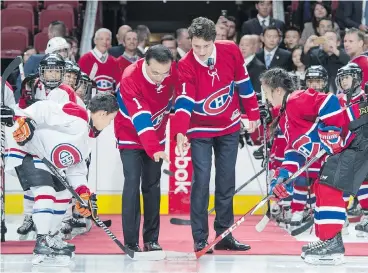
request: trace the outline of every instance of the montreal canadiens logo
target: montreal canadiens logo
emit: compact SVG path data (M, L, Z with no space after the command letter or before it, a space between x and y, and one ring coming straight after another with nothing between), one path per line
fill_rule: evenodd
M165 109L161 110L163 111L158 112L153 115L151 120L152 120L153 125L155 129L158 129L162 123L163 120L165 115Z
M95 78L95 80L98 90L102 92L111 91L113 88L113 79L110 77L104 75L100 75Z
M51 154L51 158L57 168L64 168L80 163L82 160L82 156L80 151L74 146L70 144L66 143L63 143L58 145L52 150Z
M226 110L230 103L231 103L232 97L230 94L230 86L227 86L223 88L210 95L204 102L203 106L203 110L206 114L211 115L217 115L221 113Z

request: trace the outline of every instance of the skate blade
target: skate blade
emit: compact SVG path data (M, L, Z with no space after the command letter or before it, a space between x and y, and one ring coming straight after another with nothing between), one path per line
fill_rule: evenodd
M164 260L166 257L166 253L163 251L149 251L145 252L134 252L134 257L131 257L128 255L129 258L136 261L155 261Z
M25 235L19 235L19 240L22 241L28 241L32 240L30 241L36 240L37 234L35 231L31 231Z
M32 265L35 266L55 267L65 267L70 265L71 263L71 258L67 256L53 256L39 255L35 255L32 260Z
M358 238L363 238L368 239L368 232L360 231L355 231L357 232L356 235Z
M305 256L304 261L309 264L318 265L340 265L345 263L345 259L344 254L332 254L334 255L319 256L313 255L309 255Z

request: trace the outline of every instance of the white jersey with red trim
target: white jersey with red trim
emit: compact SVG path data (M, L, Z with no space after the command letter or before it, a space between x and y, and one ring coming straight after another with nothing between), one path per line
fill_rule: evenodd
M60 104L49 100L44 101L39 101L24 109L15 111L17 116L27 116L36 122L36 129L33 137L29 144L20 147L13 139L6 150L5 158L6 157L5 171L11 175L16 176L14 168L22 164L22 161L26 154L32 154L34 157L34 163L36 168L42 169L50 171L37 155L39 153L52 163L58 168L65 171L68 182L75 188L81 185L87 185L87 168L84 160L89 157L89 147L88 143L89 137L89 119L87 111L82 107L74 103L70 103ZM38 152L33 148L34 146Z
M4 101L4 105L9 106L17 104L15 102L14 94L13 90L11 86L7 81L5 84ZM2 79L0 76L0 85L2 80ZM1 90L0 90L1 92L3 91Z

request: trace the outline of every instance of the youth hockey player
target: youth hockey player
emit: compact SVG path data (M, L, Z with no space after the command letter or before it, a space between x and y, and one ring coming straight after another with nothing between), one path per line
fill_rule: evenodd
M7 157L6 170L9 174L18 176L21 185L24 190L30 188L35 196L35 204L33 208L33 218L37 231L37 237L34 249L32 263L36 265L68 265L75 250L75 246L64 242L57 234L60 225L71 198L71 194L41 161L38 155L43 156L64 172L68 182L88 205L88 208L83 207L77 202L76 206L81 215L85 217L94 217L97 213L96 199L91 197L91 193L87 185L86 176L87 171L84 159L89 155L88 139L91 125L98 130L102 130L111 123L117 113L118 107L115 97L111 95L98 95L92 99L89 108L89 112L76 104L70 102L63 104L59 104L52 101L38 101L22 111L16 112L16 130L12 133L16 143L10 148L18 152L18 157Z
M292 184L286 185L281 183L303 166L305 162L316 155L322 148L328 153L319 176L314 185L316 197L315 224L316 235L321 240L302 247L302 255L307 263L317 264L326 263L338 264L343 262L345 250L342 239L341 232L345 219L345 210L342 196L345 191L353 194L357 192L368 172L367 141L364 135L366 121L364 120L368 105L366 102L354 104L346 109L341 109L338 99L335 95L319 93L312 89L293 91L290 77L285 70L276 68L264 72L261 77L262 87L266 94L267 99L275 106L281 106L280 114L285 116L285 124L280 124L286 137L288 144L284 162L272 182L272 193L281 199L288 196ZM280 121L279 117L275 122Z
M143 231L144 251L163 250L158 242L160 223L160 184L162 160L170 162L164 148L166 126L172 103L174 89L176 88L177 78L176 69L171 51L162 45L155 45L148 49L144 59L139 60L126 68L122 77L120 92L117 96L120 110L115 122L115 133L124 171L124 184L122 204L123 209L122 217L124 240L125 245L135 251L141 251L139 244L140 214L140 186L142 177L142 186L144 213L144 226Z
M63 79L63 83L70 86L71 87L75 90L76 90L79 84L79 82L81 78L81 71L78 65L75 63L71 61L65 61L65 71Z
M215 185L216 183L215 198L216 217L214 227L217 236L221 234L234 223L233 206L233 196L235 188L235 169L238 147L241 113L239 105L239 96L235 92L239 91L240 99L249 120L248 132L253 133L259 124L260 115L256 96L254 91L240 51L234 42L228 41L215 41L216 35L215 23L206 18L200 17L193 20L188 32L191 40L192 48L178 63L179 76L181 87L177 92L175 107L174 133L176 137L177 147L182 157L189 147L188 138L190 138L194 178L191 187L191 225L195 251L202 250L208 243L208 217L207 210L209 199L209 187L212 159L212 153L214 149L216 172ZM250 246L239 242L230 234L214 247L218 250L233 250L244 251L249 250ZM213 253L212 249L207 253Z
M363 77L362 69L356 64L352 62L343 67L338 70L336 78L336 87L344 93L338 95L341 106L345 106L356 103L366 100L366 95L364 91L361 87L361 84ZM367 176L357 193L357 197L363 213L361 220L355 227L358 237L368 237L368 178ZM350 193L344 193L345 208L348 208Z

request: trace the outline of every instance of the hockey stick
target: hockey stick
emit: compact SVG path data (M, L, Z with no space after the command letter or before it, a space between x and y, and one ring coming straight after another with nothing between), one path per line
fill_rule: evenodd
M107 235L114 241L123 252L127 254L129 258L133 260L142 261L147 261L162 260L166 258L166 255L164 251L139 252L135 252L127 247L124 246L108 228L103 221L100 220L98 216L92 219L98 226L102 228ZM81 205L87 208L88 206L85 201L81 198L69 184L65 178L65 177L61 175L58 169L48 160L43 156L41 154L35 146L30 143L28 144L45 165L49 168L53 175L57 177L57 178L63 185Z
M0 184L1 188L0 190L1 208L0 212L1 214L1 242L5 242L5 235L7 232L5 221L5 164L4 160L5 152L5 124L1 122L1 166L0 164L1 172L0 170L1 180ZM11 74L22 62L22 57L18 56L11 62L2 75L1 84L1 105L4 106L5 104L5 85L7 80Z
M315 162L321 158L326 152L326 151L322 149L317 154L317 155L310 160L300 169L284 182L282 183L287 184L288 184L293 180L299 176L301 174L310 166ZM270 220L269 216L266 214L261 220L255 227L258 232L262 232L263 231ZM252 215L267 202L274 196L272 195L267 195L253 210L251 214Z
M239 192L246 186L251 182L254 180L265 171L265 168L264 168L252 177L246 182L239 187L234 193L234 195L235 195ZM191 225L191 221L186 219L175 218L171 218L170 221L171 224L178 225ZM214 207L208 211L208 215L209 215L216 210L215 209Z

